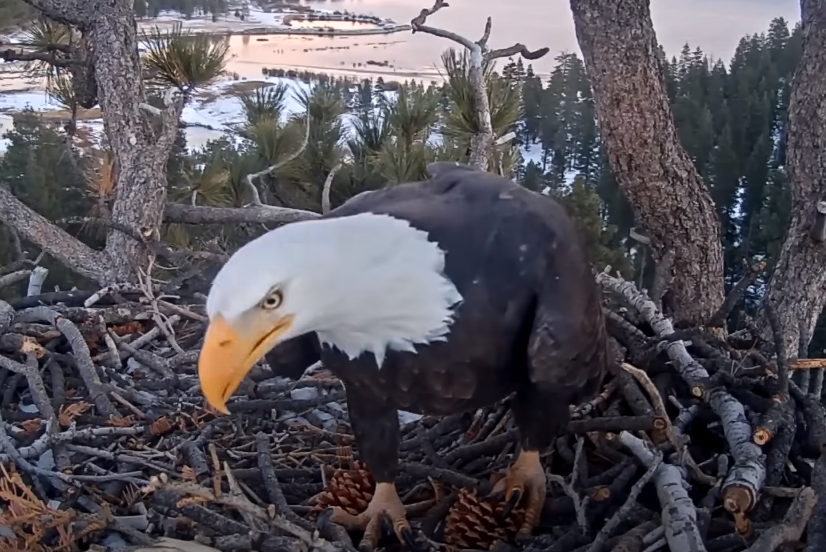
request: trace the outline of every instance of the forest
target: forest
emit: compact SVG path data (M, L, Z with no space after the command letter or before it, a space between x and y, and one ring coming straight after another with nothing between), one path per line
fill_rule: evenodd
M756 261L765 261L770 269L778 254L789 219L790 199L784 166L786 113L791 79L801 55L801 34L782 19L773 20L766 32L742 38L731 61L709 59L699 46L685 45L680 55L665 60L666 88L681 141L712 194L722 226L727 286L732 287ZM462 94L461 57L446 55L443 61L450 85L444 86L407 82L391 104L381 92L389 87L383 82L290 73L297 79L319 85L302 102L319 106L311 116L309 147L282 168L278 178L268 184L267 199L274 204L319 211L322 188L328 174L345 154L362 163L347 163L334 179L330 195L334 206L364 190L423 177L427 161L452 158L454 144L439 144L443 136L468 136L474 132L471 108ZM563 199L582 226L598 269L611 265L644 286L652 284L654 264L647 249L629 236L635 225L632 210L617 184L600 143L590 84L582 61L576 54L560 53L550 78L543 83L521 59L503 60L495 81L494 130L500 135L513 130L522 154L507 161L516 181L533 190L547 190ZM300 118L280 118L273 129L258 124L261 117L283 112L290 85L282 84L240 95L246 118L240 140L213 141L200 151L188 151L183 131L179 132L166 170L171 193L188 198L196 191L198 204L240 207L251 201L244 177L276 162L300 133ZM10 147L0 165L0 176L25 203L51 220L85 217L103 191L90 191L81 172L71 185L54 177L71 173L59 126L42 124L33 115L17 117ZM204 239L200 231L170 224L165 230L176 245L188 247L191 241ZM752 285L739 308L753 314L765 283L763 274ZM814 357L826 347L826 335L819 325L809 350ZM75 283L71 276L54 274L50 281L64 289ZM388 139L401 130L407 134L404 148ZM78 165L97 162L98 151L86 160L75 150ZM77 235L92 241L86 230L77 229ZM7 249L1 262L10 260L13 252ZM350 133L349 117L358 117ZM112 183L96 182L106 190ZM233 239L222 229L222 239ZM284 70L269 74L287 76Z
M370 508L379 489L349 417L354 407L337 375L322 365L289 367L302 354L280 344L255 365L221 414L201 393L198 361L210 320L204 304L216 272L239 247L272 228L320 217L361 193L430 178L438 161L452 161L500 175L564 205L593 263L594 285L604 298L592 323L606 330L610 367L597 394L570 408L570 420L541 461L548 483L537 526L528 523L525 506L511 508L491 490L522 457L511 397L471 412L441 416L400 414L397 490L425 551L481 550L734 552L821 551L826 545L826 415L822 396L826 367L826 277L822 272L826 234L826 110L826 0L801 0L801 22L774 19L765 31L742 37L731 60L712 59L699 44L686 44L678 55L666 55L657 42L648 0L569 0L581 54L559 53L547 79L535 74L531 62L550 53L540 43L492 49L496 28L491 18L476 40L434 26L448 3L438 0L410 20L412 30L445 38L440 82L368 80L269 68L255 87L226 73L229 39L180 29L139 32L135 20L166 10L217 15L228 8L221 1L1 0L0 14L6 27L25 22L28 50L0 52L45 76L49 93L67 115L59 120L28 109L15 113L0 166L0 494L0 544L11 551L330 552L410 548L388 531L343 523ZM233 77L234 97L244 115L225 136L191 148L181 114L194 95ZM78 118L99 108L105 132L93 137Z

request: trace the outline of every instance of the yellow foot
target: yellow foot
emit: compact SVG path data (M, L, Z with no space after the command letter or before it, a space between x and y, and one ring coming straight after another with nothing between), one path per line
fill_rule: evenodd
M507 516L516 505L522 502L525 509L524 520L517 534L517 539L521 540L529 538L534 528L538 525L546 494L546 479L543 467L540 462L538 451L526 451L522 450L518 456L515 462L510 468L505 478L501 480L494 486L493 493L505 492L505 499L508 503L503 516Z
M400 541L412 549L417 549L411 528L406 518L406 512L393 483L378 483L374 495L365 511L358 515L353 515L338 507L334 508L331 520L351 530L361 530L365 533L358 548L373 550L377 545L381 534L382 522L385 515L389 518L392 523L393 529Z

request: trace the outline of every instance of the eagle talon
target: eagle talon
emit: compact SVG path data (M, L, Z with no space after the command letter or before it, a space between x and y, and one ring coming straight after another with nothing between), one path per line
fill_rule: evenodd
M533 530L538 524L546 494L546 477L537 451L526 451L522 450L509 470L505 478L499 481L491 494L499 494L503 493L507 502L500 517L501 521L505 519L519 503L523 503L525 508L524 515L524 521L518 531L517 540L523 540L530 537Z
M385 518L390 521L394 532L400 541L415 551L416 545L412 530L406 518L405 508L400 499L392 483L378 483L373 497L365 510L357 515L353 515L339 508L335 508L332 518L333 522L339 523L348 529L364 531L364 535L358 547L361 552L372 552L378 543Z
M420 547L416 541L412 529L408 526L406 526L401 529L401 531L397 531L401 537L401 541L412 551L419 551Z
M511 513L514 508L519 504L523 495L523 488L513 488L508 490L510 496L502 512L499 517L499 521L503 523Z

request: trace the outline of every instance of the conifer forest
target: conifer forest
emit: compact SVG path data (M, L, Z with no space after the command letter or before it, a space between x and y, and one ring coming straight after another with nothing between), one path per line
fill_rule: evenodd
M299 378L281 378L273 356L257 364L222 416L201 396L196 367L207 320L204 304L213 276L238 247L274 227L323 215L363 192L428 178L432 162L455 161L509 177L523 187L556 198L571 215L591 257L614 359L598 395L572 408L568 430L542 460L549 478L542 520L528 544L515 538L524 512L487 495L497 477L516 457L516 432L508 401L459 416L402 418L398 488L425 550L541 550L545 552L755 552L826 551L826 417L822 395L826 361L826 152L826 0L801 0L801 22L774 19L764 31L742 37L731 59L713 59L700 44L685 44L677 56L658 46L647 0L569 0L581 54L519 44L495 51L496 20L468 39L435 27L448 3L438 0L410 22L412 30L445 38L438 82L340 77L274 67L263 70L266 86L249 86L228 72L229 38L172 30L139 31L135 20L170 10L215 21L234 10L234 2L214 0L0 0L0 28L25 28L25 48L0 48L0 58L40 74L67 116L60 120L26 108L15 113L0 162L0 551L327 552L404 548L389 531L381 537L346 530L327 513L333 507L358 515L373 497L374 484L349 427L345 390L333 374L314 364ZM243 116L221 137L192 148L181 115L188 102L221 79L235 80ZM78 124L79 114L99 109L105 131L96 138ZM536 74L532 61L556 55L551 74ZM301 110L286 109L294 92Z

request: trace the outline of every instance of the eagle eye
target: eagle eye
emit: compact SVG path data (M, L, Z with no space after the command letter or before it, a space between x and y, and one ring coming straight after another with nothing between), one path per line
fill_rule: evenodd
M265 309L273 310L279 307L282 303L283 299L283 293L277 289L272 291L265 297L261 303L261 307Z

